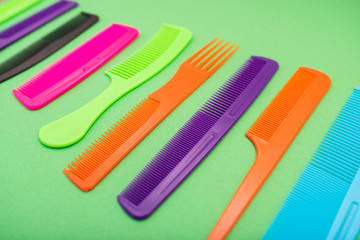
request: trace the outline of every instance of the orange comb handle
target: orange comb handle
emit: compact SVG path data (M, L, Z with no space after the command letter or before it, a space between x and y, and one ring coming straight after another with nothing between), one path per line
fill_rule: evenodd
M252 141L256 148L257 154L256 160L228 205L207 239L211 240L225 238L268 177L299 131L327 91L331 84L330 78L325 74L316 70L304 67L300 67L297 71L271 102L247 132L246 136Z

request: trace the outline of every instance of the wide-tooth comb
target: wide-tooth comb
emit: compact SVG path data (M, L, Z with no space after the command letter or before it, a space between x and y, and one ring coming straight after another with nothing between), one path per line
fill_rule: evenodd
M65 147L75 143L81 139L101 114L117 100L128 92L146 81L162 69L180 53L189 42L192 36L191 32L187 29L180 27L167 24L163 24L157 33L144 47L139 50L132 56L126 60L108 70L106 74L110 77L112 81L109 87L98 96L87 104L75 111L59 119L44 126L40 129L39 136L40 141L44 144L51 147Z
M221 66L237 49L234 44L223 50L228 43L224 44L220 47L222 40L216 43L217 37L201 49L182 64L176 73L169 82L143 100L118 121L100 137L74 161L68 165L70 169L64 169L64 173L68 176L71 181L84 191L90 190L133 148L157 125L174 109Z
M333 123L289 194L264 235L262 239L356 239L359 232L359 185L360 151L360 88L355 88Z
M175 135L144 168L124 190L118 197L118 201L122 206L132 217L140 219L147 217L157 208L196 167L216 145L241 116L255 99L278 69L278 64L273 60L261 57L252 56L244 65L237 70L234 74L187 122Z
M17 88L13 90L15 97L25 106L30 109L37 109L42 107L72 87L85 78L133 41L138 35L138 30L129 26L118 24L113 24L108 27L72 51L55 62L27 81L22 84Z
M290 144L327 91L331 84L330 78L325 74L316 70L304 67L300 67L262 113L251 127L246 133L246 136L252 141L256 148L257 154L256 160L228 205L207 239L224 239L254 197L274 168Z
M20 51L12 57L4 61L0 66L0 83L31 67L49 56L65 45L80 34L91 26L98 21L98 16L82 12L77 16L64 24L55 30L48 34L29 46L28 46Z
M46 8L31 16L8 28L1 32L0 33L0 50L1 50L23 37L44 25L48 22L52 20L78 5L77 3L72 1L62 0Z
M20 0L11 0L4 3L0 6L0 24L4 22L18 14L29 8L34 5L38 3L43 0L26 0L28 1Z

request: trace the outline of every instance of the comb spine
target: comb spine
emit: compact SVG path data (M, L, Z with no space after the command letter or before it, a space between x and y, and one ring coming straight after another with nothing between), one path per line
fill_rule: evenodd
M57 2L46 8L20 22L12 26L0 33L0 50L1 50L28 34L52 20L78 5L76 2L64 0Z
M355 240L358 236L360 231L360 191L359 193L360 185L360 171L359 169L344 199L339 210L327 237L327 240L339 239L351 239Z
M255 99L263 89L278 69L278 63L270 59L259 57L252 57L264 60L268 63L257 75L241 94L231 105L219 119L204 113L199 109L188 122L194 117L204 114L209 118L216 122L179 163L145 199L137 206L124 197L120 195L117 196L119 202L126 211L128 213L135 218L142 219L148 217L182 182L200 163L216 145L236 122ZM182 128L176 133L181 134Z

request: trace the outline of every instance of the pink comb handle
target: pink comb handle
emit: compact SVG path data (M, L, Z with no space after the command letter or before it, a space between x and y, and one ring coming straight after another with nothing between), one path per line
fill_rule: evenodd
M114 23L75 49L52 64L12 91L15 96L24 106L30 109L37 109L42 107L81 81L97 69L120 51L130 43L138 36L139 32L136 28L124 25Z

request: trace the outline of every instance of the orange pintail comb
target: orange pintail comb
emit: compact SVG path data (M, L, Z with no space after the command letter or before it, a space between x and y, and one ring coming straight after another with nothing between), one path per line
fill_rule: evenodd
M90 190L124 157L155 127L183 101L188 96L207 79L239 48L233 44L227 47L229 42L222 44L223 40L218 41L217 37L202 48L183 63L169 82L143 100L118 121L91 145L77 158L68 165L69 169L64 169L64 172L71 181L84 191Z
M246 133L246 136L252 141L256 148L257 154L256 160L228 205L210 234L207 240L221 239L225 238L268 177L284 153L331 85L331 79L325 74L316 70L304 67L300 67L262 113L251 127Z

